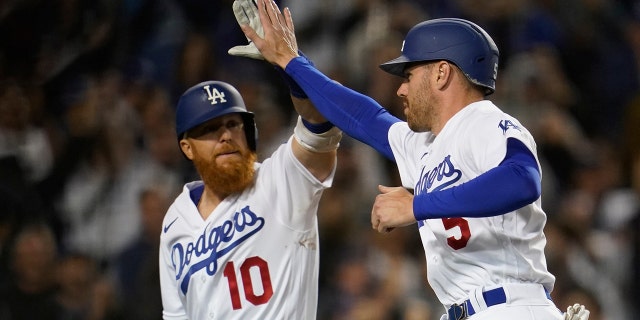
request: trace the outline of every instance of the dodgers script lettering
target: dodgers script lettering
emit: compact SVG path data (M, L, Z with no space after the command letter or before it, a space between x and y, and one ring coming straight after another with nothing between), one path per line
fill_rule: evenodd
M172 248L172 262L176 272L176 280L178 280L184 275L180 286L183 293L187 292L188 286L190 279L194 274L202 269L206 269L207 275L212 276L218 271L218 259L231 251L236 247L263 228L265 222L264 218L258 216L247 206L240 211L234 214L233 220L224 221L221 225L212 227L207 226L204 232L199 236L195 242L184 243L176 243ZM194 255L197 259L202 256L206 257L191 265L191 261Z

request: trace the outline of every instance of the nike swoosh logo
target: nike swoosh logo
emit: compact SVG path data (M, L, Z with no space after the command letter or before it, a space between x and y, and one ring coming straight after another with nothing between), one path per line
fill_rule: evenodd
M172 222L165 226L164 227L164 233L167 233L170 227L177 221L178 217L176 217Z

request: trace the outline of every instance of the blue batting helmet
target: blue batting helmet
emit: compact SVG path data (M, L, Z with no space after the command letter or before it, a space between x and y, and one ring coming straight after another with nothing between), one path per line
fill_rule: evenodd
M236 88L227 83L219 81L206 81L193 86L183 93L178 102L176 110L176 133L179 141L187 131L188 131L203 123L226 114L237 113L242 116L248 145L252 151L256 151L257 129L255 123L253 112L248 112L241 95Z
M484 87L487 95L494 93L498 66L499 50L490 36L478 25L467 20L455 18L441 18L422 22L414 26L407 34L403 42L400 56L380 65L380 68L387 72L395 75L402 76L407 63L432 61L437 60L446 60L456 65L472 83Z

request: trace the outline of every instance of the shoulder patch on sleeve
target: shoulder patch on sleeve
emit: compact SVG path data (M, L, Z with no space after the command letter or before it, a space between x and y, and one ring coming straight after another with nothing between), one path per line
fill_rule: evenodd
M517 124L512 121L508 119L504 120L500 120L498 127L502 130L503 134L506 134L507 131L511 129L515 129L516 130L521 131L521 128Z

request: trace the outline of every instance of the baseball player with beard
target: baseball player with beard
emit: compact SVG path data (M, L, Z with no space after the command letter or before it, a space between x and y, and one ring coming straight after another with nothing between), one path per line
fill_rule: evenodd
M503 112L486 97L494 92L498 66L499 51L493 40L481 27L467 20L452 18L433 19L417 24L406 34L400 57L380 65L383 70L406 79L396 91L404 103L406 122L395 117L370 98L332 81L299 56L290 12L286 8L283 15L273 0L258 0L259 13L251 7L251 0L235 0L243 5L246 18L238 19L246 36L266 60L284 69L300 86L323 115L349 135L371 146L397 164L404 187L380 187L371 214L372 227L380 232L388 232L397 227L416 225L421 237L426 257L428 280L445 310L441 320L538 319L588 319L589 311L579 304L569 307L566 313L561 312L550 298L556 279L547 269L544 251L546 240L543 231L547 217L541 206L541 171L533 137L518 120Z
M317 210L322 191L331 185L336 165L336 152L342 132L327 121L311 107L308 99L296 97L292 88L293 104L300 115L292 137L261 163L256 162L257 132L253 113L248 111L239 92L230 84L219 81L207 81L191 87L179 99L176 112L176 132L180 148L186 158L192 161L202 180L187 183L166 214L161 235L159 263L164 319L316 319L319 265Z

